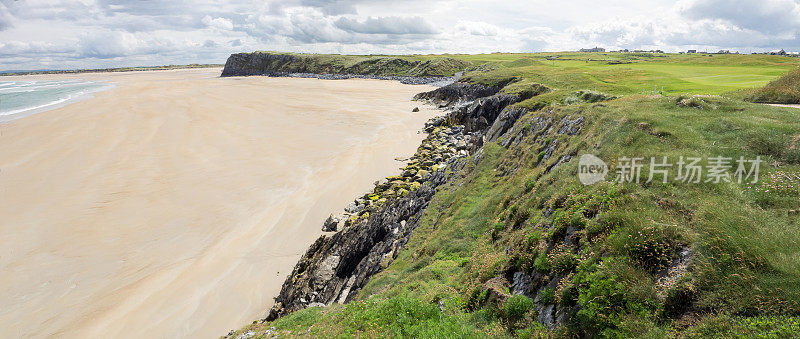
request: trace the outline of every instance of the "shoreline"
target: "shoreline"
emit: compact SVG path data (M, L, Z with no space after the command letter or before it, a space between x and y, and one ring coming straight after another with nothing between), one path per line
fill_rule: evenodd
M435 77L425 76L421 77L411 76L384 76L364 74L328 74L306 73L282 72L266 72L256 73L237 72L226 75L223 73L220 77L255 76L261 76L281 78L310 78L324 80L336 80L361 79L395 81L408 85L429 85L438 87L442 87L456 82L460 78L461 74L451 77Z
M73 103L92 99L94 95L100 92L112 89L117 85L109 83L104 85L79 94L75 96L69 95L68 99L61 99L58 101L49 103L35 107L24 109L15 113L7 114L9 113L0 114L0 125L36 114L64 107Z
M10 76L47 75L76 74L109 73L141 72L152 71L163 71L189 69L216 68L222 68L223 64L194 64L192 65L174 65L152 66L114 67L116 68L92 69L62 70L43 70L21 71L8 71L0 72L0 78Z

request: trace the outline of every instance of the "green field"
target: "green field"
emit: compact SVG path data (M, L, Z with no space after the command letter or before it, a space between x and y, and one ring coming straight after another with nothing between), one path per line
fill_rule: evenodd
M526 81L535 79L546 85L551 84L558 89L594 89L620 95L640 94L644 91L652 93L654 86L663 87L664 94L707 94L716 95L744 89L761 87L800 65L800 59L781 56L722 54L694 54L690 55L637 53L584 53L563 52L559 53L462 55L366 56L314 55L322 63L329 63L336 59L344 65L350 65L372 58L389 57L412 61L423 61L450 58L471 62L476 66L485 64L494 70L480 72L479 78L489 81L509 77L517 77ZM557 57L554 61L548 57Z
M587 121L579 135L564 135L553 132L525 136L519 144L503 147L494 141L484 146L480 163L470 162L453 184L438 191L406 247L386 269L372 278L353 303L303 310L269 323L256 323L236 333L254 330L259 336L272 326L281 336L310 335L329 337L606 337L610 338L719 337L796 337L800 327L800 117L799 109L774 107L742 101L742 90L754 90L797 68L798 59L760 55L658 55L557 53L533 54L448 55L474 64L465 74L466 81L504 85L504 93L522 93L539 83L551 91L539 93L516 105L535 108L517 121L514 129L523 131L533 119L583 116ZM593 154L617 166L621 157L694 157L763 158L759 183L737 182L710 183L660 182L633 184L606 182L590 186L581 185L577 178L578 164L573 160L548 172L560 157L543 158L543 150L557 141L557 155ZM517 271L559 282L555 288L543 288L537 296L514 296L499 302L488 297L487 283ZM567 311L567 320L552 330L539 323L536 305L553 305ZM661 282L663 270L674 265L684 250L691 255L686 268L670 283ZM578 90L589 90L591 100L574 99ZM573 234L578 242L567 243L567 234ZM655 84L665 89L653 95ZM433 56L402 57L424 60Z
M558 82L556 87L570 89L592 89L620 95L651 93L658 85L658 93L673 95L685 93L717 95L743 89L750 89L763 86L790 70L797 68L800 60L786 57L762 55L716 55L710 56L663 54L642 54L649 57L644 57L629 53L554 53L545 55L539 54L504 54L485 56L455 56L477 63L490 62L498 68L494 71L488 72L487 76L519 76L525 79L536 79L547 85L549 76ZM548 60L548 56L559 57ZM617 64L615 62L631 62Z

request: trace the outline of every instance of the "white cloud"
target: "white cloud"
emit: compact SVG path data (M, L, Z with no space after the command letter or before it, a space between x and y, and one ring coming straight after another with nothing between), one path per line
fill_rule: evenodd
M231 20L224 18L218 17L220 18L213 18L207 15L202 18L202 23L209 27L210 27L222 30L233 30L234 26Z
M461 31L465 32L471 35L484 36L497 36L500 30L500 28L494 25L485 22L481 22L461 20L455 25L455 29Z
M344 17L340 18L333 23L336 27L345 31L367 34L390 34L394 35L411 34L424 34L428 35L437 33L438 31L433 25L426 20L418 16L410 17L388 16L386 17L368 17L364 20L360 20Z
M689 18L697 20L710 19L720 19L728 22L739 28L768 33L783 33L800 28L800 2L793 0L692 0L681 2L678 6L680 13Z
M134 2L123 0L0 0L0 69L73 68L210 62L223 63L229 53L254 50L274 50L337 53L481 53L498 51L521 52L568 50L597 45L608 48L656 48L672 51L690 48L711 49L738 49L744 52L782 48L800 50L800 0L627 0L599 3L595 0L552 2L542 0L493 2L446 0L371 1L361 0L289 0L277 1L227 0L159 0Z

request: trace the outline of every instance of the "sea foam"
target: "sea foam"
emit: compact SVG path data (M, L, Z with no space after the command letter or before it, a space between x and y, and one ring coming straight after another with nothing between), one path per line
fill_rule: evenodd
M34 113L57 107L62 104L87 97L96 92L113 87L106 83L90 81L86 81L79 79L72 79L68 80L46 80L24 81L0 81L0 123L10 121Z

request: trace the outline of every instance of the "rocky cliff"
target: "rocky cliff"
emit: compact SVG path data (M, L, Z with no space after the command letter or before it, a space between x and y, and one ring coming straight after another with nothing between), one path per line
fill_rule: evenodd
M499 89L478 85L456 83L431 91L415 96L449 110L446 116L432 119L426 126L426 132L430 133L402 175L386 183L378 183L374 192L356 200L346 211L348 215L328 218L325 228L339 232L320 237L306 252L285 282L266 320L271 320L291 312L308 307L347 302L368 282L369 278L389 265L404 246L417 225L422 214L439 187L448 183L454 173L458 173L474 153L479 153L486 131L491 130L493 136L500 135L513 125L513 119L522 115L520 109L513 109L507 115L508 107L520 99L512 95L498 94ZM505 119L498 127L493 126L499 115ZM335 220L348 220L341 224ZM408 188L408 193L401 193Z
M364 78L395 80L405 83L414 84L432 83L446 81L472 64L465 61L442 57L425 60L415 60L405 57L361 56L329 55L283 54L261 52L232 54L228 59L222 72L222 76L243 76L256 75L310 77L327 79Z

